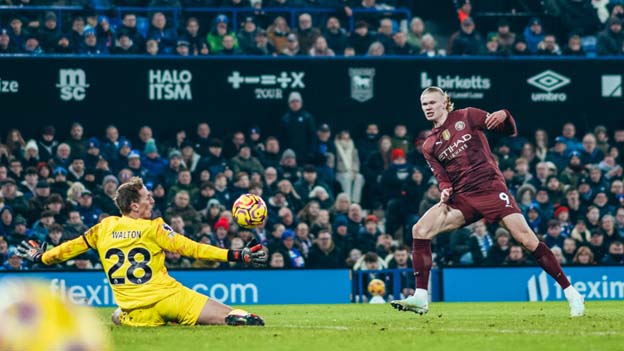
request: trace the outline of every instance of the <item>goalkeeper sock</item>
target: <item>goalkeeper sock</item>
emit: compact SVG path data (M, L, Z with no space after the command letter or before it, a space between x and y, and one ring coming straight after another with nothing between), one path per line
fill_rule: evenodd
M561 266L552 252L543 242L540 242L535 250L532 254L543 269L552 277L558 282L562 289L565 289L571 285L568 279L562 270Z
M432 265L432 261L431 240L421 239L413 239L413 247L412 260L417 289L428 289L429 277Z

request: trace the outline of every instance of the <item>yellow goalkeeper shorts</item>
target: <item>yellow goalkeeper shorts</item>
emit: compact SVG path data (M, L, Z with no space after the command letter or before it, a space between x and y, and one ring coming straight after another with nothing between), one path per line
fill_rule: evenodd
M129 310L123 310L120 316L120 321L122 325L138 327L153 326L161 326L171 322L176 322L181 325L196 325L200 314L208 299L208 297L186 287L182 286L172 295L150 306Z

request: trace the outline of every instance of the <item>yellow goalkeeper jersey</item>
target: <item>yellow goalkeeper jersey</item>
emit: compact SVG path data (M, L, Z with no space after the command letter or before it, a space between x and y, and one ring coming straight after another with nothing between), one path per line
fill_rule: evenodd
M178 253L185 256L208 260L226 262L228 250L197 243L175 232L160 218L150 220L112 216L104 219L81 236L47 251L42 257L42 263L49 264L62 262L85 252L90 248L97 250L118 306L125 310L151 305L175 293L182 285L169 275L164 264L165 258L164 250Z

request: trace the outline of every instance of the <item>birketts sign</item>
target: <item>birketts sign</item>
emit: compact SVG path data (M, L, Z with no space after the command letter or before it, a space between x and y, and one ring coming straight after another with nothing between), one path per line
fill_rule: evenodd
M490 78L479 75L464 76L447 74L429 75L429 72L420 72L420 84L422 89L425 89L430 86L437 86L446 91L449 96L455 99L468 99L479 100L484 98L484 93L492 88L492 83Z

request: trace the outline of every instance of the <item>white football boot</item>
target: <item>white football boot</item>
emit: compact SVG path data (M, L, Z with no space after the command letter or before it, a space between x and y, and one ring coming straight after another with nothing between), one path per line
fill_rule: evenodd
M394 300L390 302L391 306L400 311L411 311L421 315L428 313L428 304L429 300L428 291L424 289L416 289L414 295L413 295L401 300Z
M584 298L574 287L570 286L564 289L564 294L569 304L570 308L570 317L579 317L584 315L585 306L584 305Z

